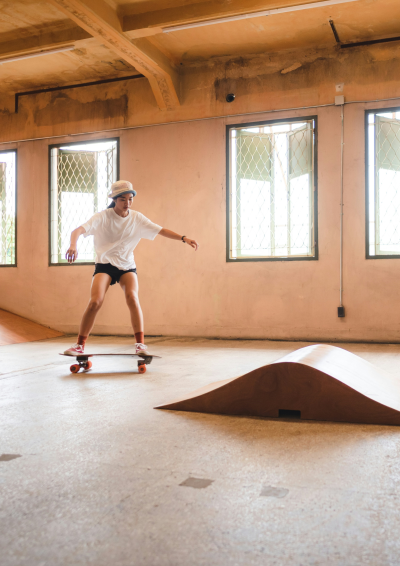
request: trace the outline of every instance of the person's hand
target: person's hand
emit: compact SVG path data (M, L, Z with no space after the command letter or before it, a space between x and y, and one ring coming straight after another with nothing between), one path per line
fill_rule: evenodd
M78 251L76 246L72 246L72 244L67 251L65 257L70 264L74 262L77 259L78 255Z
M184 242L192 247L197 251L199 244L195 240L185 237L184 240Z

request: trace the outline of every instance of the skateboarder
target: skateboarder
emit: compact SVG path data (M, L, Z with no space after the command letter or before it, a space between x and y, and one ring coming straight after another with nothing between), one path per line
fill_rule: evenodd
M158 235L175 240L179 240L197 250L199 245L196 241L164 228L152 222L142 214L131 209L132 202L136 193L130 182L121 180L112 184L109 196L113 200L107 209L97 213L81 226L75 229L71 234L71 241L65 257L69 263L73 263L78 257L77 243L80 236L94 236L94 245L96 256L90 299L81 321L77 343L65 351L64 354L74 356L84 353L85 343L93 327L96 316L100 309L109 286L118 282L125 294L125 298L130 312L132 325L136 342L136 354L149 354L144 343L144 331L143 316L138 297L138 279L133 252L141 238L152 240Z

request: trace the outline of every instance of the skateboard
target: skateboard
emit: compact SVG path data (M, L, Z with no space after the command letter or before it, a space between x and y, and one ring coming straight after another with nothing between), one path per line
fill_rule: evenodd
M91 369L92 365L92 361L88 359L95 356L127 356L132 357L138 359L138 372L142 374L146 372L146 365L149 365L152 361L153 358L161 358L160 356L150 355L128 354L85 354L74 356L69 356L61 353L59 354L68 357L76 357L77 363L70 366L70 371L73 373L78 373L81 368L86 371Z

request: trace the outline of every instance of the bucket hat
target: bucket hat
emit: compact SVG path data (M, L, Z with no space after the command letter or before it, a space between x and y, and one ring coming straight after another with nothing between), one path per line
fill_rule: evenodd
M136 192L133 188L132 184L128 181L122 180L121 180L114 182L111 186L111 191L108 195L109 198L115 198L123 194L128 193L128 192L133 194L133 196L136 196Z

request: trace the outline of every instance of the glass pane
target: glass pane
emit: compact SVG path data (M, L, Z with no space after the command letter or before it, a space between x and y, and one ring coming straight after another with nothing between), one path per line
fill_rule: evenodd
M97 152L75 151L71 151L59 150L58 171L58 184L60 192L95 192L97 189Z
M400 120L386 120L379 117L377 120L377 160L380 168L393 170L400 171Z
M15 265L16 261L15 246L16 235L15 230L16 206L16 187L15 183L16 175L16 152L0 153L0 265Z
M375 228L375 114L370 114L368 117L368 188L368 202L367 204L368 208L369 228L369 255L374 256L375 254L375 235L376 231Z
M63 192L61 195L61 251L65 250L64 255L70 244L71 225L79 226L83 224L95 213L94 206L94 194ZM93 240L92 236L79 241L78 260L83 261L93 261L94 253ZM65 258L61 256L60 260Z
M389 253L394 254L400 254L400 172L381 169L379 172L378 207L379 211L379 252L385 254Z
M51 263L66 263L65 254L69 244L71 232L85 222L95 213L105 209L109 203L108 195L111 184L117 180L117 141L105 141L59 147L51 150ZM94 262L93 238L80 239L78 262Z
M270 228L269 224L270 212L270 183L254 180L240 179L240 219L241 255L246 256L257 256L270 255L271 251Z
M368 155L368 180L369 192L368 196L369 218L369 255L400 255L400 121L397 117L398 112L383 112L374 115L373 121L369 116L368 137L369 150Z
M273 255L280 256L287 256L288 254L288 168L288 139L287 132L273 135L274 182L274 194L273 198L274 208L274 230L275 250Z
M289 170L290 178L307 173L307 174L311 171L312 163L312 154L311 149L312 145L311 140L311 131L308 127L296 132L289 136L290 143L289 154Z
M234 129L230 131L230 241L230 258L266 257L311 256L314 252L313 235L313 120L305 122L279 123L266 126Z
M296 255L310 255L312 252L312 242L311 233L313 202L312 199L312 132L309 125L306 125L289 136L289 150L290 206L290 253Z
M236 140L237 146L237 174L240 178L262 180L269 180L271 177L271 137L264 134L256 134L251 135L240 133Z
M297 255L306 255L310 254L310 236L311 226L310 212L311 208L310 187L310 178L309 173L295 178L290 181L290 249L292 254Z

